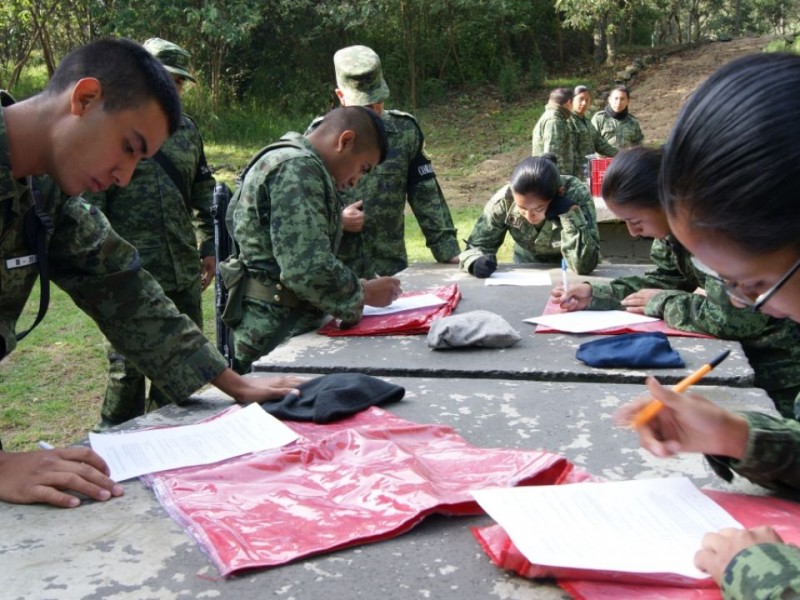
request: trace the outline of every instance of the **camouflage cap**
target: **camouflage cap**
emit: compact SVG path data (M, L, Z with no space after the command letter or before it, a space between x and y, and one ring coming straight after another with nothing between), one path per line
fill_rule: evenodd
M358 45L340 49L334 55L334 63L337 86L342 92L344 96L344 103L349 106L361 106L382 103L389 97L389 89L383 76L380 59L374 51L366 46Z
M153 37L144 42L143 46L147 50L154 56L159 59L169 73L182 77L196 83L195 79L189 72L191 55L188 51L173 43L157 37Z

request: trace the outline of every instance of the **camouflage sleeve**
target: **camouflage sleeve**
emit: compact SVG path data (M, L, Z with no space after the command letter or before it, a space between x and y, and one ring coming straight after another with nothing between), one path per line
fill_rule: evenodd
M469 237L466 241L467 247L459 256L459 265L462 270L468 271L471 264L481 256L495 256L498 250L503 243L507 230L505 222L506 212L503 200L508 187L504 185L490 200L479 217Z
M192 209L193 223L201 257L214 256L215 252L214 243L214 231L213 218L211 214L211 207L213 191L216 182L207 163L202 141L198 132L198 141L200 149L200 153L194 180L191 185L190 198Z
M581 210L572 209L561 215L560 220L562 226L561 239L561 251L570 269L581 276L592 272L599 262L599 236L596 224L586 216L581 206Z
M721 588L724 600L740 599L781 600L800 597L800 548L787 544L768 543L752 546L737 553L726 567L722 577Z
M566 124L562 124L554 119L549 119L544 125L542 137L542 153L553 153L557 158L557 166L560 173L572 174L575 155L574 146L569 128Z
M268 179L270 206L269 230L273 253L280 269L280 278L299 297L325 312L348 322L357 322L362 316L364 294L359 278L334 255L335 237L341 230L341 208L338 202L331 203L325 186L326 174L320 172L321 166L307 159L295 159L283 163Z
M651 288L669 290L675 290L692 293L698 284L688 281L678 267L676 258L668 243L662 240L654 240L651 249L650 258L657 268L647 272L642 276L634 276L615 279L610 282L595 282L591 284L593 289L592 298L588 307L589 310L600 310L621 309L620 301L627 296L641 289Z
M590 129L593 140L595 151L603 156L612 157L618 153L618 149L607 141L599 132L592 122L588 122L587 125Z
M631 144L638 145L642 144L644 140L644 136L642 131L638 120L636 120L635 123L633 135L631 137Z
M221 373L226 367L225 361L189 318L178 311L149 273L141 268L137 251L115 233L102 213L79 198L68 199L57 216L56 230L49 248L53 281L68 293L79 307L95 320L108 340L174 400L181 401Z
M435 175L432 164L424 152L424 136L415 122L415 128L418 133L415 156L409 165L407 199L426 240L426 244L438 262L445 262L458 255L460 250L451 214Z

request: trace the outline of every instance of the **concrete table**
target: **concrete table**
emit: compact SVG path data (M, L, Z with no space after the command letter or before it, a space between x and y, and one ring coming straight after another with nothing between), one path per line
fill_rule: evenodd
M263 598L315 600L349 600L353 598L392 600L427 599L473 600L531 598L549 600L569 597L552 583L528 581L505 572L492 565L469 531L469 526L491 524L489 517L431 517L405 535L383 542L358 546L275 568L253 571L224 581L188 535L167 516L150 491L137 481L128 481L125 496L106 503L88 503L75 510L0 504L0 567L3 598L33 600L113 599L118 600L197 598L222 599ZM561 454L592 473L613 480L686 474L701 486L760 493L760 489L738 478L732 487L715 477L700 456L690 455L668 460L657 459L639 449L634 433L612 425L610 416L618 406L643 393L642 386L610 383L578 383L458 380L437 378L387 378L408 390L404 401L384 408L414 422L450 424L476 446L550 450ZM227 407L231 403L213 389L183 407L170 406L130 422L122 428L189 423ZM707 387L702 392L730 408L771 410L772 404L760 389Z
M425 335L400 336L328 337L313 331L294 337L254 363L254 371L323 373L342 372L360 372L381 376L488 378L563 381L642 383L648 372L637 370L592 368L577 360L574 355L581 343L601 337L587 334L534 334L534 325L522 322L526 318L540 315L549 298L550 286L486 286L485 282L460 271L452 265L417 264L399 274L406 291L429 289L456 282L463 294L454 314L480 309L496 312L521 333L522 341L508 349L463 349L435 351L428 348ZM730 357L704 379L702 384L748 387L753 385L753 372L738 342L688 337L669 337L671 345L684 359L686 369L659 369L658 375L665 383L675 383L728 348L733 350ZM642 265L613 265L604 263L589 277L570 274L570 281L590 281L600 277L611 278L622 275L641 274L649 267ZM552 281L561 281L560 269L550 269Z

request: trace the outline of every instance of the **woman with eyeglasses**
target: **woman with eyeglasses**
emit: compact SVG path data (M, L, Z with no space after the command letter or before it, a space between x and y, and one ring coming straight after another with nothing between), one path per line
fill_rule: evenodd
M800 325L785 319L777 319L742 306L748 300L707 272L673 235L658 196L658 177L662 160L662 150L640 147L620 151L606 171L602 192L608 208L626 224L631 235L654 238L650 255L655 268L640 276L623 277L607 282L572 284L565 295L561 285L554 288L551 296L565 310L623 310L663 319L671 327L684 331L708 334L724 339L739 341L754 371L756 386L765 389L783 416L795 417L794 404L800 389Z
M680 114L666 147L660 181L661 198L670 228L677 239L745 304L766 314L800 320L800 122L787 116L800 111L800 56L765 53L744 57L722 67L694 92ZM649 378L648 391L666 406L653 420L638 429L642 446L657 456L671 456L681 452L702 452L718 473L730 478L734 472L762 485L778 489L800 490L800 422L752 412L732 413L694 393L676 394ZM764 527L751 530L732 529L706 535L695 558L696 565L720 582L724 598L795 598L800 596L800 548L783 544L774 529ZM623 408L616 417L627 424L649 398Z

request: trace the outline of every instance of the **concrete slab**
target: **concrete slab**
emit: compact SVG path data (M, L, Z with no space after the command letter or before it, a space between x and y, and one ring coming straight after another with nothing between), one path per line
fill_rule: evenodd
M495 378L553 381L614 382L641 383L651 371L592 368L577 360L575 354L580 344L601 336L566 334L534 334L534 325L523 323L523 319L541 314L549 296L550 286L517 287L509 286L486 286L485 282L460 271L450 265L417 265L410 267L399 275L406 290L419 290L455 283L460 287L463 296L455 314L479 309L488 310L500 315L522 334L522 341L508 349L483 349L473 348L434 351L428 348L425 335L406 336L330 337L311 332L294 337L255 363L254 370L268 372L309 372L313 373L358 372L384 376ZM671 337L670 343L684 359L686 369L659 369L657 375L666 383L675 383L727 349L733 349L730 357L704 379L702 384L750 387L753 381L753 372L738 343L714 339ZM642 265L614 265L603 263L592 277L570 274L570 281L590 281L598 278L641 273L647 268ZM552 281L560 281L561 270L549 268Z
M423 599L464 600L568 599L553 583L527 581L493 567L470 533L469 526L491 524L487 517L461 518L431 517L407 534L388 541L351 548L272 569L253 571L224 581L194 543L137 480L125 483L126 495L106 503L88 503L75 510L0 504L2 597L11 600L133 600L277 598L311 600L350 600L354 598L393 600ZM757 493L764 491L738 478L732 487L716 478L698 455L660 461L639 449L634 433L612 426L611 415L617 407L642 393L643 387L613 383L592 384L518 381L388 378L408 391L404 400L387 409L415 422L450 424L475 446L553 450L593 473L610 479L687 475L699 485ZM227 407L231 402L214 389L182 407L170 406L130 422L124 428L189 423ZM771 411L771 403L760 389L704 388L703 393L728 407Z

